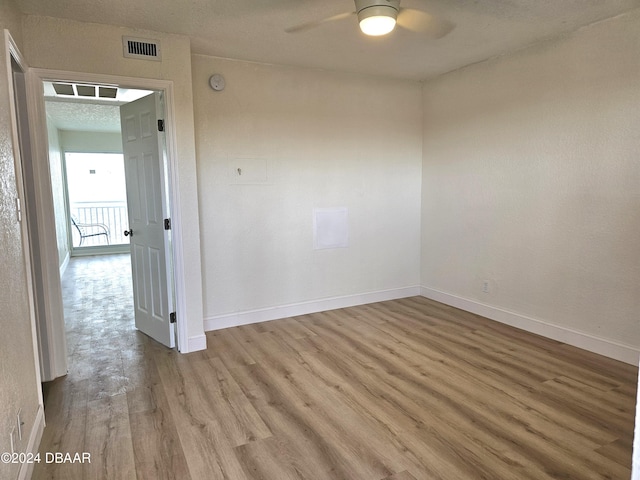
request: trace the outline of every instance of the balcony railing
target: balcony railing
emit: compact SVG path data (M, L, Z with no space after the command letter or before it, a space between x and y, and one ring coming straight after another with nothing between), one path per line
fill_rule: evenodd
M110 245L116 245L129 244L129 238L124 236L124 232L128 227L128 220L127 207L125 202L80 202L72 203L70 207L71 214L79 224L105 224L109 230L109 235L108 239ZM107 245L106 239L104 235L85 237L82 242L82 247L102 246ZM73 245L76 249L79 245L80 240L77 232L72 229ZM87 233L97 233L99 229L86 227L85 229Z

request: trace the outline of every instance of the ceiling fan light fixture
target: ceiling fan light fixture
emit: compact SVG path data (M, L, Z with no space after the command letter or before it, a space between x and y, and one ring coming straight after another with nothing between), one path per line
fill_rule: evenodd
M380 36L388 34L395 28L398 11L397 9L391 6L381 5L375 5L358 11L358 19L361 31L366 35L375 36Z

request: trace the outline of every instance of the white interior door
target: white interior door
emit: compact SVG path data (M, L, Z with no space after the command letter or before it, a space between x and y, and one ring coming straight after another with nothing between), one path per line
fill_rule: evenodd
M134 296L135 320L136 328L164 345L173 348L175 344L175 333L170 317L173 302L171 297L168 270L170 264L169 239L170 231L166 230L164 220L168 215L166 204L164 157L160 135L158 131L158 120L162 111L160 93L155 93L120 107L121 122L129 220L129 230L124 233L129 235L130 241Z

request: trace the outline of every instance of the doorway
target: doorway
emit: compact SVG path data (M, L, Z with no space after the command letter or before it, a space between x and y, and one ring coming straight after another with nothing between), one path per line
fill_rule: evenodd
M119 107L152 93L148 90L119 88L115 86L105 87L94 84L54 81L43 81L43 87L47 125L49 161L60 267L63 274L70 256L129 252L129 240L123 233L127 228L128 220Z
M121 105L131 104L140 98L151 95L154 91L108 85L81 83L68 80L43 81L44 101L48 139L49 164L52 198L54 208L60 272L62 277L72 258L81 255L111 255L125 252L129 255L129 241L124 232L129 229L124 181L126 176L123 161L123 152L119 110ZM123 269L121 260L117 262L100 262L104 265L119 265L117 275L131 275L131 268ZM157 190L168 191L164 186L170 184L170 178L159 178L163 186ZM162 171L165 175L169 168L166 164ZM169 207L170 202L168 196L164 199ZM171 272L169 259L167 271ZM167 159L166 149L162 158Z

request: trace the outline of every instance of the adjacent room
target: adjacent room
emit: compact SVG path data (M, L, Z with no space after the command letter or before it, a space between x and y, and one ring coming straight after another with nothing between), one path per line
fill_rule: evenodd
M635 435L640 337L640 264L636 240L640 235L640 87L640 5L639 1L463 0L271 0L136 2L0 0L0 27L4 28L0 82L0 138L3 338L0 342L0 478L358 479L367 480L472 479L640 479L640 438Z

